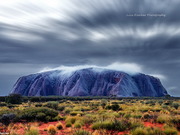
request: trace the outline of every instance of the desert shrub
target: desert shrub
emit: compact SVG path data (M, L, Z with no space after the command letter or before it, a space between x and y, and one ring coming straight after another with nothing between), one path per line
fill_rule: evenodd
M99 129L114 130L123 131L127 129L129 125L129 123L127 121L123 120L118 121L118 120L109 121L105 120L107 121L101 121L97 122L92 125L92 129L95 130Z
M178 129L180 129L180 115L175 115L177 116L173 116L170 120L171 123Z
M123 116L128 112L124 111L120 111L118 112L120 116Z
M57 131L56 132L56 127L53 125L49 125L47 130L48 132L48 134L53 135L55 135Z
M77 130L72 134L75 135L90 135L91 133L89 131L83 130Z
M60 115L58 115L51 120L54 121L65 120L65 115L64 117Z
M126 113L123 117L127 119L131 117L132 116L131 113Z
M132 135L164 135L163 131L159 128L154 127L156 128L150 127L137 127L136 129L132 130L132 133L131 131Z
M144 103L147 104L148 104L152 106L153 105L155 105L156 101L152 100L148 100Z
M59 111L63 111L65 108L65 106L58 106L57 110Z
M162 105L163 110L164 109L168 109L169 106L167 105Z
M84 111L88 111L92 110L90 107L86 106L85 107L81 107L81 111L84 112Z
M83 117L83 122L86 124L90 124L96 121L96 115L88 114Z
M37 128L33 127L32 127L27 131L26 131L25 135L39 135L39 130Z
M67 106L64 110L65 113L68 114L72 111L72 109L68 107Z
M38 121L44 121L44 119L46 116L46 114L42 112L38 112L40 113L37 113L36 117Z
M106 109L115 111L122 110L122 108L117 104L111 104L113 105L108 105L104 108Z
M7 104L3 102L0 102L0 107L8 106L7 105Z
M50 108L57 110L58 108L59 103L55 101L50 101L48 102L42 106Z
M172 105L172 102L174 101L169 101L171 100L164 102L163 105Z
M21 111L19 115L19 119L29 121L36 121L34 120L41 121L45 121L43 122L49 121L53 121L53 117L54 119L57 115L58 117L58 112L52 109L44 107L38 107L34 108L36 107L30 107L32 108L28 108L26 109Z
M138 119L142 117L142 113L138 112L134 113L132 113L131 116L133 118L138 118Z
M154 117L149 113L147 112L143 114L142 117L144 119L152 119Z
M148 112L150 108L151 107L145 106L143 108L142 106L139 110L139 111L144 112Z
M84 124L82 120L76 120L75 124L74 122L74 127L77 128L81 128Z
M134 135L148 135L148 131L144 128L143 127L139 127L134 130L132 130L131 134Z
M3 114L0 118L0 122L7 126L15 119L16 115L12 113L8 114Z
M74 125L74 128L81 128L82 125L81 124L76 122Z
M112 110L115 111L122 110L118 104L112 104L111 107Z
M67 123L69 123L74 124L76 120L76 117L67 117L65 121Z
M112 122L110 121L101 121L93 123L92 127L90 127L94 130L103 129L109 129L109 131L112 127Z
M149 130L148 133L149 131L148 135L164 135L163 131L159 128L155 128L157 127L153 128L149 128Z
M15 104L20 104L22 101L22 96L19 94L10 94L10 95L6 97L6 103Z
M166 123L170 121L170 116L165 114L162 114L157 117L157 122L160 123Z
M172 103L172 107L175 107L173 108L178 109L179 105L179 103Z
M134 129L138 127L144 127L144 124L140 121L142 120L136 119L131 118L129 121L130 123L128 128L130 129Z
M178 135L178 131L176 129L171 127L168 127L164 129L164 134L167 135Z
M56 128L59 130L63 129L63 126L61 122L59 122L56 124Z
M67 122L65 126L67 127L71 127L73 125L71 124L73 123Z
M169 116L170 112L168 110L164 110L164 109L160 111L160 114L168 114Z
M154 112L159 112L163 109L161 108L156 107L151 110Z

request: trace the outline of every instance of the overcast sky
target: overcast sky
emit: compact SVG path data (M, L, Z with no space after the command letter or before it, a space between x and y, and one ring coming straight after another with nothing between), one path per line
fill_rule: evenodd
M53 68L65 66L90 65L103 66L113 65L123 70L123 68L144 73L153 75L160 78L163 84L169 93L174 96L180 96L180 48L180 0L92 0L0 0L0 95L7 95L12 89L13 85L20 76L38 72L46 68Z

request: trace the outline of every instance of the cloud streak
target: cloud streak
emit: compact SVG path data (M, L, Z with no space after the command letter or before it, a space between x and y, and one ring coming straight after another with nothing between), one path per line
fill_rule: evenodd
M134 74L142 72L142 70L140 66L134 63L121 63L117 62L106 66L88 65L84 65L70 66L62 66L54 68L49 68L47 67L41 70L40 73L43 72L58 70L62 70L64 73L68 73L71 72L69 73L79 70L89 68L94 68L94 70L100 71L108 69L106 70L113 70L126 72L130 74Z

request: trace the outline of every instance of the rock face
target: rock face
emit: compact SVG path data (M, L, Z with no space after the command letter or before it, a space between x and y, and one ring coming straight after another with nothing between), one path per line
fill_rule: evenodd
M99 69L93 68L86 68L88 69L83 69L71 72L65 72L62 70L57 70L40 73L30 75L21 77L18 80L15 84L13 89L11 93L20 94L26 96L47 96L51 95L70 96L109 96L126 97L145 96L160 97L168 94L165 89L162 85L159 79L152 76L147 75L139 73L134 75L131 75L124 72L119 71Z

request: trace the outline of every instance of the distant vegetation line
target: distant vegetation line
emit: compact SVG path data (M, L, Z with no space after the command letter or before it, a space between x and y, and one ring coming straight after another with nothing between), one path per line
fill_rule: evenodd
M115 100L132 99L143 100L150 99L155 100L153 99L157 100L155 99L159 100L160 99L168 100L166 99L179 100L180 98L180 97L172 97L168 95L163 97L117 97L101 96L81 96L77 97L61 96L22 96L18 94L11 94L8 96L0 96L0 101L3 102L7 102L9 100L13 100L15 102L19 100L21 100L21 102L25 102L29 101L34 102L38 102L55 101L65 100L76 101L90 100L99 99L110 99Z

